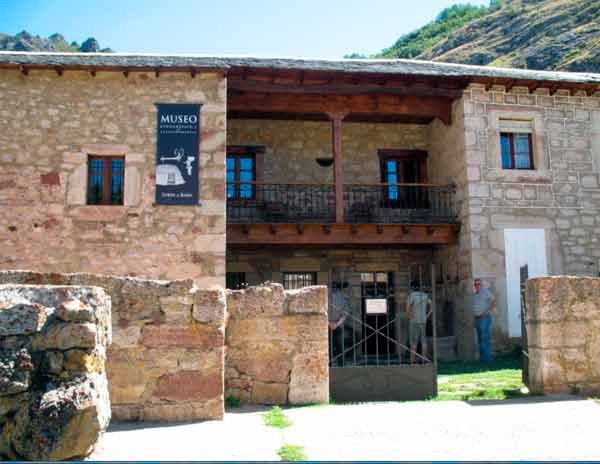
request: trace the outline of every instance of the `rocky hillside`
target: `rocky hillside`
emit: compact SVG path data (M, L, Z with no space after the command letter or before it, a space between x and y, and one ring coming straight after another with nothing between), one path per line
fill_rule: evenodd
M101 48L97 40L91 37L86 40L80 45L74 41L69 44L61 34L56 33L47 38L32 35L25 30L13 36L6 34L0 33L0 50L13 51L39 51L62 52L114 52L109 48Z
M445 10L431 23L418 30L403 36L392 46L372 58L409 58L469 64L522 68L541 70L559 70L600 73L600 0L495 0L486 8L461 5Z

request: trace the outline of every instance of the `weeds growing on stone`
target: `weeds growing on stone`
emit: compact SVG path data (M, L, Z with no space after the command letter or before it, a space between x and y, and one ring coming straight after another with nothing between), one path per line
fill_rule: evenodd
M284 414L282 409L278 406L273 406L267 413L263 414L263 418L265 425L273 427L282 429L290 426L292 423L288 417Z
M307 460L307 457L302 446L290 444L285 444L278 450L278 454L282 461L292 462L295 461L303 461Z
M241 402L238 398L231 396L229 396L225 398L225 406L228 408L238 408L241 406Z

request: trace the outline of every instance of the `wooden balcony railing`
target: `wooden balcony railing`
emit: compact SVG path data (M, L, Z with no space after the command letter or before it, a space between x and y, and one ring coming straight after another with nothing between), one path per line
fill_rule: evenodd
M448 186L425 184L344 184L344 222L351 224L367 223L386 224L424 224L457 223L457 218L454 203L454 186ZM228 182L227 187L227 222L233 224L284 223L319 223L324 224L335 223L335 190L333 184L281 184L250 182Z

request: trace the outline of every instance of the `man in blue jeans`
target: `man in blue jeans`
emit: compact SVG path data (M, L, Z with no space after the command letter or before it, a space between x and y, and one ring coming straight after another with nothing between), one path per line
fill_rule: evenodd
M481 279L477 278L474 281L474 292L472 310L474 315L480 354L480 360L486 363L492 362L493 358L491 346L491 340L492 312L496 305L495 297L489 288L482 288Z

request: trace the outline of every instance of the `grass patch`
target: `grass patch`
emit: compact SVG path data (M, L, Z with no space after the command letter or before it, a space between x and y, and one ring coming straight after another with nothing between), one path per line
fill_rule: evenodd
M229 396L225 398L225 406L228 408L239 408L241 405L241 400L237 398L232 396Z
M273 427L282 429L290 426L292 423L288 417L283 413L282 409L278 406L273 406L267 413L263 414L263 418L265 425Z
M591 399L596 402L596 403L600 405L600 397L592 397Z
M282 461L286 461L290 462L295 461L303 461L307 460L307 457L302 446L290 444L285 444L278 450L278 454Z
M433 400L500 400L527 396L525 386L522 382L521 357L508 356L499 358L492 363L487 364L479 362L440 362L438 369L438 396Z

